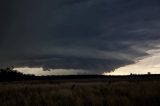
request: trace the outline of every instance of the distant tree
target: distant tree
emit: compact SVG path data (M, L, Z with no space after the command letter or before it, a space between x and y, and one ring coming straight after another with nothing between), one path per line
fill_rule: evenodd
M149 75L152 73L148 72L148 76Z
M33 75L29 75L31 74L26 75L22 73L17 71L16 69L15 71L13 67L6 67L8 68L0 69L0 80L19 80L28 78L32 78L35 76Z

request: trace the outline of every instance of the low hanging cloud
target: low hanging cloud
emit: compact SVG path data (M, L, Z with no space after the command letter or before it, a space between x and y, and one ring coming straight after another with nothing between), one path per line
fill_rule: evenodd
M19 67L41 67L46 70L53 69L81 69L88 70L95 73L101 73L105 71L109 71L122 66L129 64L134 63L136 58L142 56L147 55L146 50L152 49L159 45L160 35L159 36L160 22L160 1L156 0L152 1L148 0L88 0L40 0L19 0L15 1L11 0L8 1L2 0L1 6L1 10L2 16L0 19L1 23L0 28L0 67L12 66Z

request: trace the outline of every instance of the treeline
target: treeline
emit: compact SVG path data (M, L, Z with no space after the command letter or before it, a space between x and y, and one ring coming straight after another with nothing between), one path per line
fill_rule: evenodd
M17 72L19 71L12 69L14 68L3 68L5 69L0 69L0 81L7 81L18 80L22 80L33 79L34 78L35 80L35 76L30 74L24 74L20 72Z
M155 80L160 80L160 74L154 74L138 75L134 75L134 74L123 76L114 76L98 75L65 75L57 76L53 75L43 76L37 76L29 74L24 74L15 70L12 68L3 68L5 69L0 69L0 81L13 81L30 80L53 80L57 81L58 80L63 82L65 81L69 82L68 81L82 82L81 81L89 82L92 81L97 82L114 81L141 81L148 80L146 81Z

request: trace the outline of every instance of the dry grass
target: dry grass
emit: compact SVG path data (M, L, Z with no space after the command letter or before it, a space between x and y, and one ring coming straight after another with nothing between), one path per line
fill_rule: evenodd
M47 83L41 83L41 82L34 84L36 83L27 83L23 82L11 83L0 83L0 106L160 106L160 81L156 81L148 82L150 81L146 82L115 82L107 83L109 82L103 83L63 83L59 84Z

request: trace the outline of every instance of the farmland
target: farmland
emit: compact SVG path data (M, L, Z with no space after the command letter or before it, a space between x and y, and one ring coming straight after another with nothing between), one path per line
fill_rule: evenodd
M96 82L91 80L89 81L85 81L81 79L78 80L80 81L70 80L65 82L62 80L57 81L53 80L47 80L21 81L1 82L0 85L0 102L1 106L130 106L140 106L138 105L145 106L159 106L160 104L160 81L106 81L96 81Z

